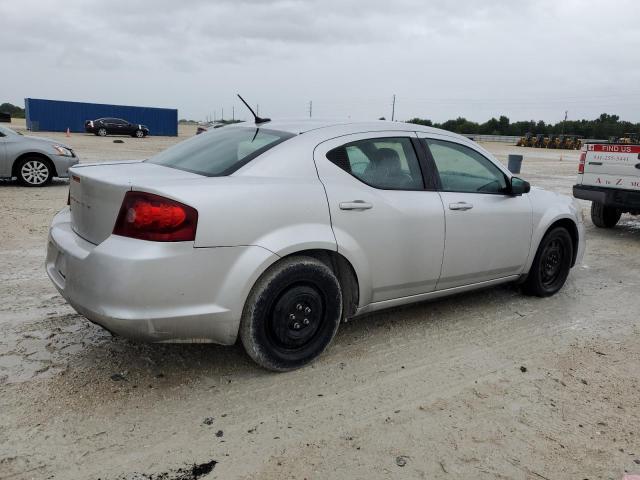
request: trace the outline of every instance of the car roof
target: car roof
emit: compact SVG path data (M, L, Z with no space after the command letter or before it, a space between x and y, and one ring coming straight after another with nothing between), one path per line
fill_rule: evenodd
M428 133L435 133L454 137L467 140L467 138L452 132L431 127L415 124L397 121L386 121L380 120L376 121L366 120L361 121L347 120L298 119L278 119L257 125L261 128L283 131L298 135L313 131L324 129L330 129L336 131L340 131L341 134L353 132L382 131L418 131ZM233 125L239 127L255 127L256 125L251 122L242 122Z

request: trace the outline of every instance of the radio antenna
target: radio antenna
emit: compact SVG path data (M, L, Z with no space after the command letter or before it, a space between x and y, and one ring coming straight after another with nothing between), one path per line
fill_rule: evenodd
M262 118L258 116L250 106L243 98L240 94L237 94L238 97L244 104L249 110L254 117L255 124L259 124L268 122L271 120L268 118Z

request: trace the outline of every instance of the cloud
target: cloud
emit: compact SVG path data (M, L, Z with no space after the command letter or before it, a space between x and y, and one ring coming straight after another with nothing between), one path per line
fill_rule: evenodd
M203 117L226 104L228 110L238 89L262 102L272 115L304 115L308 99L314 99L314 110L323 115L387 117L391 95L397 93L397 111L401 118L419 115L439 120L462 115L478 120L505 112L513 118L556 119L566 107L578 115L593 115L612 108L627 118L639 120L638 97L624 95L635 92L640 80L640 70L630 53L640 49L640 34L635 24L640 5L632 0L607 1L499 0L476 1L368 0L231 0L178 2L171 0L88 2L77 0L58 2L24 0L0 4L3 27L0 31L0 61L13 66L5 77L3 93L16 102L26 95L94 101L179 106L182 116Z

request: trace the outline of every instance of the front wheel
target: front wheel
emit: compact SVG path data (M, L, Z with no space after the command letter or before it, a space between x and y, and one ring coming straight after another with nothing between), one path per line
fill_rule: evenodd
M46 185L51 182L53 175L53 170L50 164L46 161L38 157L29 157L20 161L17 168L17 175L19 182L23 185L31 187L38 187Z
M523 290L527 294L542 297L550 296L558 292L566 281L571 267L573 256L573 243L569 233L564 227L557 227L547 233L540 243L527 278L523 286Z
M106 128L102 127L98 129L97 134L98 136L102 136L103 137L107 136L107 132Z
M597 202L592 202L591 211L591 218L594 225L600 228L613 228L618 222L621 217L621 211L615 207L605 206L604 204Z
M332 270L326 265L317 259L299 256L285 259L271 268L261 277L253 288L245 305L240 327L240 338L248 355L257 363L266 369L283 372L302 367L315 359L324 351L336 334L342 315L342 294L339 282Z
M143 138L145 135L143 131L139 129L134 132L134 136L138 138Z

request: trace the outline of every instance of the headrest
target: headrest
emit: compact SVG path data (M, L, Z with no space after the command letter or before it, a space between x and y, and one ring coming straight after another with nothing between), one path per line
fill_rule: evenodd
M398 153L394 149L388 148L381 148L377 150L377 160L376 164L377 168L385 168L388 172L402 169L401 168L400 159Z

